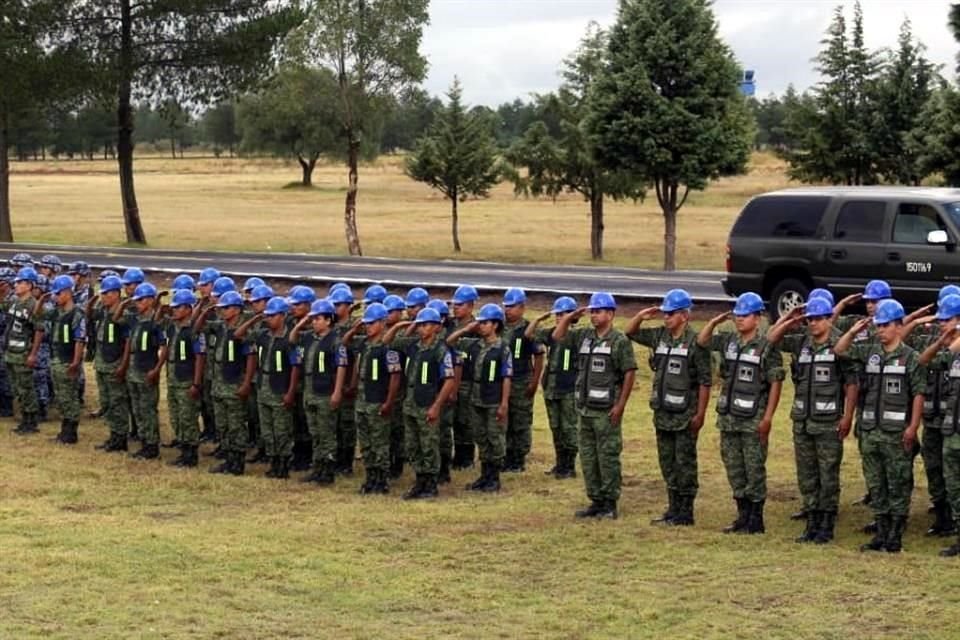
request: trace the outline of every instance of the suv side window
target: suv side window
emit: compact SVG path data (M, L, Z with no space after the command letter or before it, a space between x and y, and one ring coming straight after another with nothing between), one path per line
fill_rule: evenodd
M946 230L946 226L940 218L938 211L930 205L909 203L902 203L898 207L893 230L893 242L905 244L927 244L927 233L936 230Z
M826 197L794 196L768 196L756 198L749 202L740 215L732 231L732 235L744 237L764 237L811 238L816 236L819 225L830 199Z
M886 208L886 203L873 201L852 201L844 203L838 214L833 236L836 239L841 239L846 242L882 242L882 232Z

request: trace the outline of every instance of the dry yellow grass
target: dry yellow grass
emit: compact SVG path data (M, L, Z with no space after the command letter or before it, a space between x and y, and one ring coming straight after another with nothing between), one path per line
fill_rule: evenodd
M342 165L322 165L316 170L313 189L284 188L300 174L297 166L271 159L150 158L136 160L136 186L144 224L151 246L163 248L201 248L231 250L311 252L336 255L346 253L343 232L343 204L346 173ZM552 201L515 198L508 184L497 186L490 199L465 202L461 207L462 255L452 254L449 203L434 191L403 176L400 158L388 157L360 169L359 227L365 255L379 256L589 264L589 206L573 194ZM118 246L124 239L114 161L14 163L11 181L14 235L19 241ZM755 154L749 175L720 180L703 193L693 193L679 217L679 269L723 269L724 245L732 220L749 196L786 185L782 164L770 155ZM652 194L644 203L607 203L605 245L606 263L655 268L662 266L662 218Z

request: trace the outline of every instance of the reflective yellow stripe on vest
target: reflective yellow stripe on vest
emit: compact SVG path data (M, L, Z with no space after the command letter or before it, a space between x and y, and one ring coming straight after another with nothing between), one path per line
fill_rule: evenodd
M375 358L372 362L372 367L371 380L376 382L379 378L379 360Z
M148 332L141 332L141 351L145 352L148 348Z
M275 351L275 358L276 364L275 371L280 374L283 370L282 355L282 351Z
M107 343L114 343L114 323L108 323L107 328L108 336Z
M429 363L425 362L422 362L421 371L421 384L427 384L428 380Z
M227 344L228 350L228 362L232 362L235 360L234 343L232 340L228 340Z
M491 361L490 363L488 377L488 381L491 382L495 381L496 373L496 361Z
M320 351L318 355L318 372L322 374L325 373L325 352Z
M564 349L563 354L563 371L569 371L570 367L570 356L571 352L570 349Z
M65 344L70 342L70 329L68 325L63 325L63 343L66 343Z
M515 349L514 358L520 359L522 348L522 340L518 338L515 342Z
M182 340L180 342L180 352L179 356L181 361L185 361L187 359L186 352L186 342Z

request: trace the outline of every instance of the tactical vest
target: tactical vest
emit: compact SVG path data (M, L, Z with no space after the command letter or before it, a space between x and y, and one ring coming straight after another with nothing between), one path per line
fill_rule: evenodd
M830 350L813 354L814 344L809 339L805 339L798 356L794 359L795 367L793 368L795 393L791 416L792 420L812 420L820 422L835 421L843 415L843 379L836 355Z
M896 363L889 365L884 362L885 357L879 353L873 353L864 369L866 380L866 390L860 425L863 430L869 431L879 427L882 431L899 432L905 430L910 419L911 399L908 394L908 383L905 364Z
M760 353L744 354L735 336L730 339L724 353L724 384L717 401L716 410L719 415L729 415L739 418L754 418L759 411L760 399L767 389L767 385L762 374L761 363L761 352L767 347L765 342L760 343Z
M927 367L926 391L924 396L923 413L924 420L934 420L943 416L942 397L947 379L947 372L933 367Z
M548 377L553 377L554 391L558 393L572 393L575 389L577 371L573 349L569 346L563 346L554 343L550 350L547 375L544 379L544 388L547 387Z
M98 325L97 348L101 358L106 363L113 363L119 361L123 354L123 344L120 338L120 325L114 322L112 314L109 309L105 309L102 317Z
M521 379L529 375L532 369L532 362L534 342L525 337L524 333L529 323L523 319L516 328L512 329L511 338L509 346L513 357L513 369L514 379Z
M229 384L240 384L243 378L246 366L246 358L240 355L242 342L234 338L234 329L225 325L219 325L214 335L215 351L215 359L220 368L222 379Z
M608 338L603 339L597 338L584 338L579 350L579 374L578 404L589 409L603 410L611 408L615 404L617 387L620 381L614 369L612 354L612 341Z
M651 391L650 406L653 410L664 410L671 413L682 413L689 410L697 383L690 375L690 351L692 344L685 339L680 345L671 346L661 340L654 351L652 358L652 368L655 373L655 382Z
M476 387L477 399L482 406L492 406L499 405L502 399L502 371L505 354L506 345L502 344L498 347L489 348L481 357L479 351L475 356L475 362L473 370L473 380Z
M332 331L320 339L313 338L307 350L304 365L305 384L309 386L315 394L322 396L330 396L334 390L336 378L336 365L337 337Z
M440 392L443 382L441 375L441 361L446 353L437 347L442 345L436 342L427 348L419 348L408 358L406 371L408 387L412 389L414 404L420 408L428 408L433 404Z
M946 374L946 381L943 387L942 405L944 412L942 427L942 432L945 437L960 432L960 406L960 353L954 357Z
M388 349L385 345L377 344L367 349L362 356L362 367L360 373L364 389L364 401L368 403L383 403L387 398L389 387L389 373L387 367L387 353Z
M8 310L8 321L5 350L14 354L26 353L30 349L35 329L32 315L18 300Z
M133 365L136 370L145 373L155 368L159 361L158 350L159 346L156 336L155 325L152 320L138 320L131 335L131 348Z
M184 327L174 327L169 343L169 347L167 355L168 371L172 373L174 380L181 383L192 382L194 378L194 374L196 357L194 351L194 333L188 325Z
M291 345L285 336L266 336L263 348L259 350L259 365L260 383L261 389L265 382L273 393L279 395L286 394L289 389L292 368L287 360Z
M52 337L53 343L52 353L54 361L62 363L71 363L74 355L76 338L73 323L78 309L75 307L68 312L63 314L59 314L54 327L54 333Z

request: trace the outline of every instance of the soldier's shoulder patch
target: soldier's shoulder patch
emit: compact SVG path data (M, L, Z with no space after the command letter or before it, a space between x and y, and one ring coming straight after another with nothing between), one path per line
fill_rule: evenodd
M398 352L394 350L388 350L386 356L388 364L400 364L400 356Z
M875 353L870 356L868 360L868 364L875 366L880 365L882 359L880 354Z

